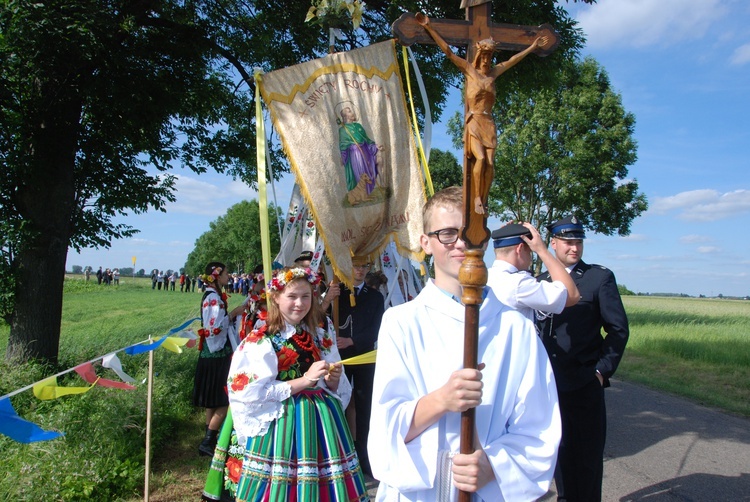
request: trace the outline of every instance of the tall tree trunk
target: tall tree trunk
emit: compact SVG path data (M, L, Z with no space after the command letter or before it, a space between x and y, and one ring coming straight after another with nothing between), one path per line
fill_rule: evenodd
M6 358L21 361L36 359L57 363L59 347L65 265L72 228L72 217L76 201L75 180L75 163L78 135L82 106L80 100L50 102L38 114L37 126L30 132L33 157L24 182L17 189L15 200L20 213L28 224L14 262L16 276L15 299ZM42 95L57 96L53 89L41 86Z
M17 258L18 270L16 275L19 286L16 291L13 317L10 328L9 344L6 353L6 359L17 361L26 361L32 359L39 359L55 363L58 357L63 297L63 286L67 245L63 245L59 238L54 237L45 239L33 248L22 251Z

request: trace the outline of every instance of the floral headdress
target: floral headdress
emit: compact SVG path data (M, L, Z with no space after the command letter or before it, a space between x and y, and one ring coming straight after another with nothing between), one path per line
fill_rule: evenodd
M267 283L267 290L280 292L284 289L286 285L295 280L303 278L314 286L318 284L321 279L319 275L310 268L305 268L295 267L285 270L281 270L275 274L274 278Z
M215 267L211 272L211 274L204 274L200 276L204 283L213 283L221 274L224 268L220 267Z

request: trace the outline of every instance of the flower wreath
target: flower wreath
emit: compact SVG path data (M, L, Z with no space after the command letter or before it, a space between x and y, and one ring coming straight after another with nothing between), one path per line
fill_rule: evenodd
M281 292L287 284L297 279L303 278L315 287L321 280L320 276L309 268L303 269L299 267L295 267L285 271L281 271L276 274L272 280L267 283L267 290Z
M204 283L213 283L221 274L224 268L220 267L215 267L211 272L211 274L204 274L200 276Z

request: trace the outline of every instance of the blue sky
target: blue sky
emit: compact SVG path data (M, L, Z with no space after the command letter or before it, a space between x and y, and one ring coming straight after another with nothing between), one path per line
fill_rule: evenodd
M743 0L600 0L595 6L562 3L580 23L589 41L582 54L593 56L607 70L613 88L621 95L625 109L635 115L638 161L628 169L650 201L650 209L633 223L631 236L623 237L588 234L583 260L611 267L620 283L637 292L664 292L734 296L750 295L750 171L750 130L747 126L750 108L750 3ZM213 173L196 176L193 172L177 169L177 202L167 205L167 212L128 216L121 220L141 230L134 238L115 241L109 250L82 250L80 255L70 250L66 266L127 267L135 255L137 268L179 269L183 265L197 238L230 206L242 200L256 198L256 193L241 183ZM443 124L434 125L432 147L452 149ZM291 193L291 175L275 186L278 203L285 208ZM462 107L455 91L444 114L445 120ZM221 193L221 197L207 198L206 193ZM490 220L489 227L494 228L502 222Z

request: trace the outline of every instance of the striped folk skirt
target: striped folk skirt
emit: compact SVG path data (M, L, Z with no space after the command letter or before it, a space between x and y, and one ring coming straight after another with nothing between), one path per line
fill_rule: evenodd
M369 500L363 476L352 439L340 401L320 389L309 388L284 401L284 414L272 423L265 435L249 438L246 446L241 478L237 490L237 502L349 502Z

